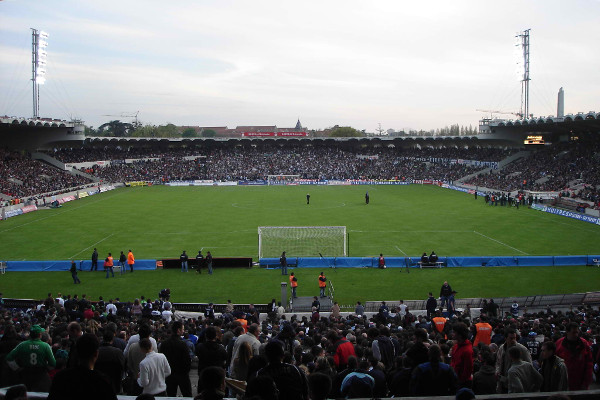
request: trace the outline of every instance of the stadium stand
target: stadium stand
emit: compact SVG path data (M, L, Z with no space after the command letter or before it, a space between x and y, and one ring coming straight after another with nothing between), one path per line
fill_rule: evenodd
M68 295L36 300L3 299L1 305L0 338L0 385L4 387L24 383L24 375L12 373L6 362L7 355L20 343L27 340L33 325L39 325L45 331L41 340L50 344L57 364L50 372L51 377L71 364L70 357L79 338L71 335L74 326L81 326L82 332L96 335L101 343L107 332L115 332L117 340L103 344L124 351L127 341L133 342L142 325L150 326L150 335L157 343L159 352L169 340L172 324L168 308L175 309L174 319L183 323L183 342L190 352L188 356L195 367L185 374L195 380L206 361L203 347L208 326L218 327L216 345L230 351L226 363L231 366L239 361L232 354L236 340L246 334L236 330L242 320L249 325L255 323L260 327L253 336L258 349L276 339L286 348L285 361L295 365L307 376L318 372L327 374L333 383L328 399L338 397L341 380L347 372L336 361L336 351L343 341L359 359L376 358L376 367L387 380L381 398L411 394L418 398L423 394L413 387L410 380L401 379L402 368L409 368L403 372L409 376L420 361L419 346L413 339L416 332L423 329L426 333L425 345L437 344L441 346L444 360L449 360L448 351L456 345L453 333L459 322L468 326L469 348L476 334L476 325L483 317L492 327L491 343L473 347L474 356L468 368L471 374L481 370L483 357L494 357L504 342L506 328L514 328L520 335L518 342L530 349L538 349L545 341L560 342L574 321L581 342L590 352L582 360L591 366L600 354L596 342L600 337L600 311L590 303L598 304L598 293L539 297L494 299L501 306L499 314L492 312L483 299L462 299L456 301L456 308L465 308L447 315L445 328L438 332L433 321L421 314L424 301L404 301L404 309L399 302L387 302L387 309L382 310L380 302L367 302L368 315L360 316L353 312L323 314L315 319L309 314L299 315L274 311L270 304L192 304L168 303L168 299L152 300L143 298L130 301L100 299L94 300ZM593 398L599 394L590 370L585 386L573 391L561 390L573 399ZM245 376L236 378L250 383L256 371L266 364L260 349ZM531 398L546 398L549 394L528 393L524 394L504 394L502 398L518 399ZM552 311L548 306L570 303L583 305L562 311ZM487 392L482 392L476 387L477 399L497 398ZM119 394L131 394L133 389L122 386L118 381ZM521 310L516 313L502 313L518 302ZM535 365L540 366L539 352L531 352ZM466 312L466 304L484 308ZM383 357L383 349L393 355L391 359ZM110 313L108 304L114 304L116 312ZM389 341L391 348L382 347L384 341ZM541 311L527 311L528 305ZM210 308L215 311L214 317L209 313ZM457 392L454 386L449 393ZM127 371L135 368L127 365Z

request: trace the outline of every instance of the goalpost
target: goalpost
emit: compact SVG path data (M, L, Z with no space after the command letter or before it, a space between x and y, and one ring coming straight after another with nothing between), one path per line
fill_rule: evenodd
M285 185L293 183L298 179L300 178L300 175L268 175L267 178L267 184L270 185Z
M303 226L299 227L287 226L264 226L258 228L259 258L279 258L284 250L288 256L307 257L319 257L321 253L325 257L343 257L347 256L347 232L345 226Z

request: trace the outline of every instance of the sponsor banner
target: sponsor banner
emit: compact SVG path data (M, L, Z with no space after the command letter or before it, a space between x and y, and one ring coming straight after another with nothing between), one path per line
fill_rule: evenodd
M352 185L408 185L412 182L403 181L389 180L389 181L367 180L348 180L348 182Z
M143 181L132 181L130 182L125 182L125 185L129 187L142 186L146 186L147 184L147 182Z
M553 214L571 218L576 219L581 221L595 224L600 225L600 218L578 213L576 212L565 210L555 208L535 203L530 207L533 209Z
M415 184L419 184L434 185L441 186L445 183L443 181L431 180L415 180L414 182Z
M328 185L334 185L332 186L339 185L351 185L351 183L349 181L345 180L346 181L334 180L329 180L328 183Z
M307 179L300 179L296 180L292 183L288 183L288 185L326 185L328 184L327 181L323 181Z
M6 211L5 214L5 218L10 218L19 215L23 214L23 210L21 209L16 209L14 210Z
M211 184L215 181L211 180L194 180L194 183L197 185L207 184Z
M29 205L22 208L23 213L27 213L32 212L37 210L37 206L35 205Z
M275 134L275 136L282 137L304 137L308 136L307 132L302 132L304 131L300 132L279 132Z
M216 186L237 186L237 182L217 182L212 185Z
M449 189L466 193L473 194L475 193L475 190L472 189L464 188L452 185L444 184L442 184L441 187Z
M254 181L238 181L238 185L241 186L252 186L267 185L267 181L263 180L258 180Z
M245 132L241 133L241 136L248 137L304 137L308 136L306 132L300 131L296 132Z
M71 195L72 196L68 196L58 199L59 204L63 204L67 202L73 201L75 200L75 196Z

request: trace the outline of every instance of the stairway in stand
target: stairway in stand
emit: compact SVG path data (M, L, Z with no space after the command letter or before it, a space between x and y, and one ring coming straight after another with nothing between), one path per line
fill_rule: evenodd
M291 308L292 312L312 312L312 304L314 300L314 297L299 297L292 299ZM320 305L320 312L330 312L332 307L333 303L330 298L326 297L318 298Z

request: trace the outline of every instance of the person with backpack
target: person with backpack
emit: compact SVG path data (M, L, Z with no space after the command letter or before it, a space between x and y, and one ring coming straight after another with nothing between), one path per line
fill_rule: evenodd
M373 355L377 360L382 362L387 370L390 370L394 365L395 349L393 344L390 338L382 333L379 329L373 327L369 329L367 336L375 338L372 343L372 347Z

